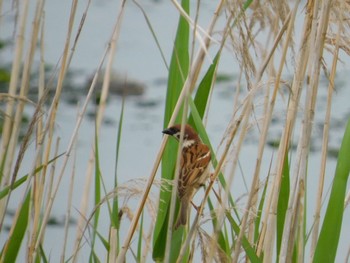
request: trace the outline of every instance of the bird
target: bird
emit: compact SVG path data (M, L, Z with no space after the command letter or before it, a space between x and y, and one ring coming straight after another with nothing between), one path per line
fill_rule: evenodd
M175 230L182 225L186 226L190 203L192 203L192 199L201 186L204 186L205 183L210 176L209 169L209 165L211 158L211 153L209 147L201 141L197 133L190 125L186 124L184 128L183 143L181 147L181 157L179 175L178 179L177 192L180 202L180 213L174 226ZM162 131L162 133L173 137L178 141L180 140L181 130L181 124L177 124ZM194 204L194 208L198 209Z

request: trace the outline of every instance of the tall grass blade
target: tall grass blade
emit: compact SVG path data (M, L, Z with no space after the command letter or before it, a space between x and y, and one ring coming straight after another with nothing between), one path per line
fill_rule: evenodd
M248 240L245 236L243 236L242 241L242 246L246 253L246 254L251 262L253 263L257 263L262 262L262 258L259 258L256 254L255 250L254 249L250 244ZM231 226L231 227L238 236L241 230L239 226L234 220L230 213L227 210L226 215L226 216Z
M140 232L138 241L137 254L137 262L141 262L142 250L142 243L143 237L142 232L143 234L144 218L144 213L142 213L141 217L140 228L139 232Z
M259 204L256 218L254 224L255 224L254 231L254 241L255 245L257 243L259 239L260 233L259 229L262 217L262 213L265 202L267 189L268 184L268 180L265 184L261 197Z
M91 247L90 262L94 262L95 254L94 249L95 243L98 224L100 212L100 206L98 206L101 200L101 174L100 170L99 153L98 140L97 135L97 131L96 129L95 138L95 190L94 201L94 205L96 208L94 215L93 230L94 230L92 236Z
M203 119L204 115L207 105L211 89L212 89L214 77L215 75L219 59L220 59L221 49L216 55L213 61L199 85L195 96L194 103L198 112L200 119ZM188 122L191 126L194 126L194 122L192 113L191 112Z
M19 179L15 181L12 185L4 187L0 192L0 200L6 196L11 191L15 189L24 183L28 178L29 174L27 174L25 175ZM44 165L42 165L35 169L34 174L34 175L41 171L43 169ZM63 153L59 155L50 160L48 163L49 164L53 162L63 155L65 154Z
M28 191L27 195L23 203L16 221L14 222L15 226L14 225L13 231L4 248L2 252L2 256L0 261L5 262L16 262L16 259L24 236L27 228L29 216L29 210L31 191Z
M110 249L110 244L103 236L103 235L98 232L96 232L96 234L104 247L107 251Z
M120 220L121 218L119 212L119 199L117 193L113 198L112 203L112 207L108 204L108 208L110 219L109 239L108 240L109 244L108 245L110 249L108 249L108 261L114 261L116 257L119 250L120 236L119 237ZM117 134L117 138L115 152L115 157L114 180L114 189L117 189L118 185L118 162L120 154L120 147L122 135L123 120L124 114L125 100L125 96L123 96L122 99L121 112L120 112L118 129Z
M350 153L350 120L349 118L346 128L340 149L333 183L331 192L325 216L316 248L313 260L314 263L321 262L328 263L335 262L337 250L341 229L344 210L344 203L348 178L350 170L350 163L349 159Z
M39 252L40 260L44 263L49 263L49 261L41 244L39 247ZM38 259L37 262L40 262Z
M186 20L181 15L179 22L173 51L169 69L168 82L165 111L164 116L164 127L167 127L179 96L181 92L184 82L187 77L189 68L189 26ZM153 259L157 261L163 259L166 245L164 241L166 236L168 220L168 211L171 195L171 191L167 191L161 190L159 206L153 237ZM177 146L174 140L169 140L164 152L162 160L162 178L169 180L172 180L174 176L174 169L176 160ZM189 0L182 0L182 8L188 13L189 11ZM180 110L176 122L181 122L182 111Z
M118 185L118 162L120 154L120 148L122 135L122 131L124 114L125 101L125 97L123 97L122 102L121 111L119 121L117 138L116 149L115 171L114 184L115 189ZM113 216L113 223L116 228L119 228L119 219L118 215L119 211L118 199L118 195L116 195L113 201L113 214L115 218Z
M278 202L277 213L277 244L276 242L277 248L277 255L279 255L281 247L281 244L284 226L285 218L288 207L289 200L290 186L290 179L289 168L288 153L286 153L285 156L284 164L282 172L282 176L280 190Z

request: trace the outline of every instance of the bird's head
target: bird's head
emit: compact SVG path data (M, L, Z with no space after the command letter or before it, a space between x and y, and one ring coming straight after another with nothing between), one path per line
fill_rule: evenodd
M198 134L196 132L190 125L186 124L184 130L184 136L183 138L184 142L183 147L187 147L199 141L200 141ZM178 140L180 140L181 130L181 126L180 124L176 124L176 125L170 127L162 131L162 133L173 136L175 138Z

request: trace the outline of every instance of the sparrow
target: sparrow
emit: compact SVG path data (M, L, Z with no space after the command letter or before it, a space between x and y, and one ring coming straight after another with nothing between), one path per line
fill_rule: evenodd
M178 183L177 187L177 191L180 202L180 212L174 227L176 229L181 225L186 225L189 207L193 197L201 186L203 186L206 181L210 176L208 167L211 159L211 153L209 147L203 143L196 132L191 126L186 124L184 131L181 157ZM181 125L177 124L162 131L162 133L172 136L179 141L181 132Z

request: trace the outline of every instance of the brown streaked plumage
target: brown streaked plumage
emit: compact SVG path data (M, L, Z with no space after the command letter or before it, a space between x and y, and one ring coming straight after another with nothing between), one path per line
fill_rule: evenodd
M203 144L195 130L190 125L186 125L184 131L184 137L183 142L178 185L177 189L179 198L181 203L180 210L180 214L175 225L175 230L181 225L186 225L187 221L187 217L190 201L191 203L193 197L198 190L200 186L203 186L205 182L209 177L208 165L209 165L211 158L210 148L207 145ZM177 124L163 131L164 134L167 134L172 136L178 140L180 139L181 125Z

